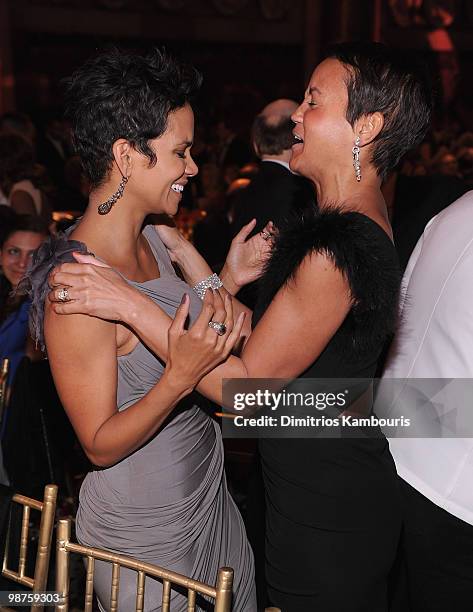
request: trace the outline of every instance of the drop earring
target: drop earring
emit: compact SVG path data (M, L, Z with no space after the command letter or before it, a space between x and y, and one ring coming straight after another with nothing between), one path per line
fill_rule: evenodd
M104 215L108 214L113 206L123 195L125 187L128 181L128 177L122 174L122 178L116 191L108 200L98 206L98 212L100 215Z
M360 136L357 136L354 145L352 149L353 159L353 165L357 182L361 182L361 175L360 152L360 146L359 148L360 140Z

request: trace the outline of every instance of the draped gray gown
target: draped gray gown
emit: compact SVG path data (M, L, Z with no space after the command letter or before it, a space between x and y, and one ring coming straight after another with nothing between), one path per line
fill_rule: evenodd
M154 437L138 450L112 467L94 470L85 477L80 493L80 504L77 516L77 537L81 543L133 556L141 560L160 565L207 583L215 583L219 566L230 566L235 570L233 608L235 612L256 612L253 556L240 515L227 489L223 463L223 449L220 428L199 407L188 400L181 403ZM161 278L141 283L129 282L151 298L173 318L184 292L190 293L190 321L198 315L202 304L191 288L176 276L166 249L152 226L147 226L144 231L159 265ZM119 410L124 410L142 398L159 381L164 365L140 342L130 354L118 358L118 380L117 401ZM136 594L136 572L122 569L120 573L119 610L123 612L134 610ZM111 585L111 565L99 561L96 566L94 587L102 608L108 610ZM147 612L161 610L161 582L147 578L145 590L145 608ZM172 590L171 611L187 610L185 597Z

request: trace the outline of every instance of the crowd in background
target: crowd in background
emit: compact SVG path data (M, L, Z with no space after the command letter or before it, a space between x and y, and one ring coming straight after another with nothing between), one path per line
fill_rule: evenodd
M66 211L77 217L85 208L89 187L81 169L80 160L74 155L67 121L58 113L45 117L42 125L35 125L28 115L18 112L9 112L0 117L0 205L7 205L20 214L37 214L50 224L54 213ZM195 230L197 242L205 249L199 238L199 224L209 215L232 221L233 216L232 205L235 193L247 186L259 168L251 141L251 125L241 126L238 132L226 123L225 117L210 124L198 118L192 152L200 171L186 192L176 222L188 236L193 236ZM473 188L473 133L465 131L458 122L451 121L433 128L424 142L403 160L399 170L400 176L417 177L450 177L459 181L465 190ZM225 231L222 235L223 242L228 238ZM55 214L55 219L66 216ZM395 215L394 205L390 214ZM416 208L415 201L409 207Z
M89 187L81 169L80 160L74 155L68 123L57 112L44 117L43 125L36 125L28 115L18 112L9 112L0 117L0 198L1 250L3 263L9 236L18 228L43 239L47 233L66 228L83 212L87 202ZM175 222L183 233L193 241L215 270L223 263L231 239L240 228L234 222L237 215L234 209L239 194L246 189L259 171L260 164L251 141L251 125L242 126L236 131L223 116L211 122L197 118L192 153L200 171L186 190ZM397 171L386 182L384 189L390 212L401 264L405 265L426 223L436 214L473 186L473 133L465 131L454 121L433 128L425 141L412 153L404 159ZM11 297L15 284L8 279L8 271L4 264L1 277L0 332L1 358L9 357L13 363L10 375L10 404L20 401L24 405L30 401L23 392L16 391L22 398L13 397L15 371L24 383L29 376L39 380L36 374L27 373L19 363L24 356L30 361L39 358L27 337L27 302L24 297ZM8 409L3 417L4 454L14 453L5 459L12 472L10 478L15 486L26 483L15 482L15 463L19 460L10 441L18 435L22 424L12 419L8 426ZM38 481L32 492L40 489L56 469L49 456L42 470L38 468ZM62 442L72 435L65 420L61 426L60 461L64 463L64 453L72 447ZM50 406L54 395L55 419L61 408L50 383L44 393ZM18 326L15 348L6 339L11 330L13 318ZM54 478L65 481L69 477L61 466ZM21 265L25 266L32 252L26 252ZM64 464L74 463L76 458L68 456ZM67 491L73 493L75 489L69 481ZM47 419L37 423L42 427ZM41 366L43 381L45 367Z
M53 482L60 486L59 514L75 514L81 481L90 466L65 415L54 387L48 363L34 345L28 333L28 298L14 291L33 253L49 233L65 229L85 211L90 188L74 150L69 125L59 112L45 113L41 122L21 112L10 112L0 116L0 361L7 357L10 363L7 402L0 419L0 437L5 469L0 465L0 481L9 482L14 489L39 498L46 483ZM219 271L233 237L241 228L238 206L242 201L241 195L253 182L263 166L254 146L254 124L235 119L233 110L227 117L224 112L211 118L197 114L192 155L199 168L199 173L185 189L181 206L175 219L178 227L196 246L215 271ZM396 247L403 269L428 221L473 187L473 133L454 120L445 120L434 125L421 145L405 157L385 183L383 190L390 214ZM231 441L226 441L226 456L230 490L243 513L246 508L249 465L241 467L242 449L250 456L255 446L242 442L232 455Z

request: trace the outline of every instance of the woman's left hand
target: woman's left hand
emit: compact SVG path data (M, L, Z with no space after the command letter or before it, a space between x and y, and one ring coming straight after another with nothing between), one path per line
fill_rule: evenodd
M51 290L48 297L53 304L53 311L58 314L85 314L103 319L117 321L128 322L130 309L137 291L131 286L114 270L107 265L90 255L74 253L74 257L78 263L64 263L54 269L49 278L49 283ZM66 299L61 299L62 292L66 289Z
M185 295L170 327L168 333L168 351L165 375L168 380L172 380L177 385L184 385L189 390L195 387L203 376L225 360L240 339L245 316L244 312L234 321L232 298L227 294L222 298L218 291L207 290L203 302L201 313L190 328L186 330L185 325L189 310L189 296ZM216 322L223 325L223 333L219 333L211 326Z
M221 276L223 280L224 276L230 277L233 285L238 289L256 280L262 275L266 263L270 256L273 245L273 237L276 230L271 220L262 231L256 234L252 238L247 239L249 235L253 230L256 224L256 220L254 218L249 224L245 225L235 237L232 242Z

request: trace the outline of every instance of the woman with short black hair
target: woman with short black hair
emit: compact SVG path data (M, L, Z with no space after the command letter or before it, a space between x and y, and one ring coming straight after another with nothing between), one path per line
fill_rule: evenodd
M81 543L133 556L208 584L215 584L219 567L234 567L234 610L255 611L253 558L239 513L227 489L223 467L223 445L217 424L188 396L205 373L226 358L239 336L245 315L234 322L232 304L207 290L203 303L175 273L169 256L155 229L144 221L149 214L176 215L184 188L198 170L190 154L194 121L190 100L201 81L199 73L157 50L143 56L114 51L89 61L70 78L66 95L74 143L92 187L86 212L67 237L52 239L37 252L29 275L34 303L32 320L40 345L45 343L55 384L64 408L89 459L97 467L86 476L81 488L75 531ZM97 258L114 267L125 282L146 296L151 305L158 304L168 315L162 330L166 338L166 364L129 328L113 318L107 321L83 315L60 317L44 299L48 292L48 275L55 265L72 259L72 251L94 252ZM96 561L94 585L101 609L110 609L111 565ZM118 609L123 612L134 609L136 598L136 572L121 569ZM146 611L161 610L162 583L147 577L144 596ZM182 593L172 590L171 609L185 611L188 603ZM65 304L72 297L65 286L58 298ZM183 329L188 314L192 324L188 333Z

